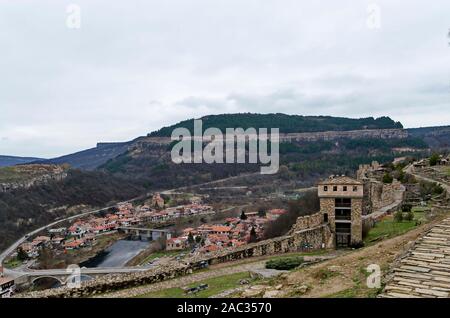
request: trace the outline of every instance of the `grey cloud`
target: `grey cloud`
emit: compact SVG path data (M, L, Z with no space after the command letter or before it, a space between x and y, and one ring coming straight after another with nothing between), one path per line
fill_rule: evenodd
M123 2L76 0L81 7L82 29L70 30L65 27L66 3L48 0L42 0L38 11L33 0L4 1L0 13L0 137L0 154L51 157L94 146L98 141L127 140L183 119L218 113L243 111L360 117L389 115L409 126L450 124L450 115L445 109L448 105L448 55L450 49L447 38L450 3L446 0L435 0L433 4L422 1L378 0L382 16L382 29L370 30L366 26L368 0L357 2L348 0L305 2L294 0L166 0L134 0Z

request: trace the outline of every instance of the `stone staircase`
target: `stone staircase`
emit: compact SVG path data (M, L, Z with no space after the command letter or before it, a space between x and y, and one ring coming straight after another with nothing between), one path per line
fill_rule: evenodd
M393 269L393 276L386 286L383 294L380 295L381 298L446 298L450 297L450 218L447 218L435 226L418 240L405 256L400 260L400 264Z

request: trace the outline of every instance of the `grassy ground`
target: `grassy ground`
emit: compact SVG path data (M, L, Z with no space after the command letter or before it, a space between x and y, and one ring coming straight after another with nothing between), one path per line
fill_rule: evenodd
M14 259L9 259L6 261L5 261L3 265L7 268L12 269L22 265L24 263L16 258L12 258Z
M164 289L159 291L146 294L139 296L141 298L207 298L213 296L230 289L236 288L240 286L239 282L243 279L250 279L250 275L247 271L242 273L239 273L223 276L213 278L197 282L186 287L190 288L198 286L204 284L208 284L209 287L205 290L201 291L196 294L187 294L180 288L174 288Z
M353 287L345 289L335 293L330 294L325 296L325 298L375 298L381 292L382 288L367 288L367 279L369 274L365 267L359 267L359 271L355 272L352 277ZM387 269L386 265L383 271Z
M370 230L368 234L364 239L365 245L370 245L382 239L392 238L396 236L401 235L416 227L418 224L424 220L424 208L417 207L413 208L414 218L412 221L408 221L396 222L393 216L388 216L376 224L375 227Z

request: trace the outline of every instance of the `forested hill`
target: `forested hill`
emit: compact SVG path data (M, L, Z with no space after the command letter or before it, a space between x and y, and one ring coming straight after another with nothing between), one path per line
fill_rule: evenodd
M387 117L374 118L372 117L356 119L326 116L310 116L290 115L278 113L274 114L264 114L241 113L237 114L210 115L201 118L203 122L203 129L214 127L221 129L223 132L227 128L242 128L246 129L251 127L256 128L279 128L281 133L321 132L322 131L342 131L368 129L380 129L403 128L402 124ZM171 136L173 129L180 127L188 128L192 134L193 130L194 119L189 119L168 127L164 127L156 131L149 134L150 137L164 137Z

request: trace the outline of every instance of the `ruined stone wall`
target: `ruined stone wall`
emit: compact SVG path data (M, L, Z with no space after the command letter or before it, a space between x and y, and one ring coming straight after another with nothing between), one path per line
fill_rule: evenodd
M291 232L295 232L307 229L316 227L322 224L323 222L323 213L319 212L312 215L298 217L296 222L293 226L291 230Z
M384 184L380 182L371 181L370 186L371 184L370 191L370 199L372 203L372 209L377 210L390 204L394 203L395 199L395 193L400 189L401 183L395 180L392 184Z
M327 248L332 247L332 236L330 231L328 225L321 225L321 226L296 232L290 235L269 240L241 247L233 251L225 253L221 252L207 260L212 264L222 263L246 258L250 257L270 255L292 252L317 250L323 247Z

